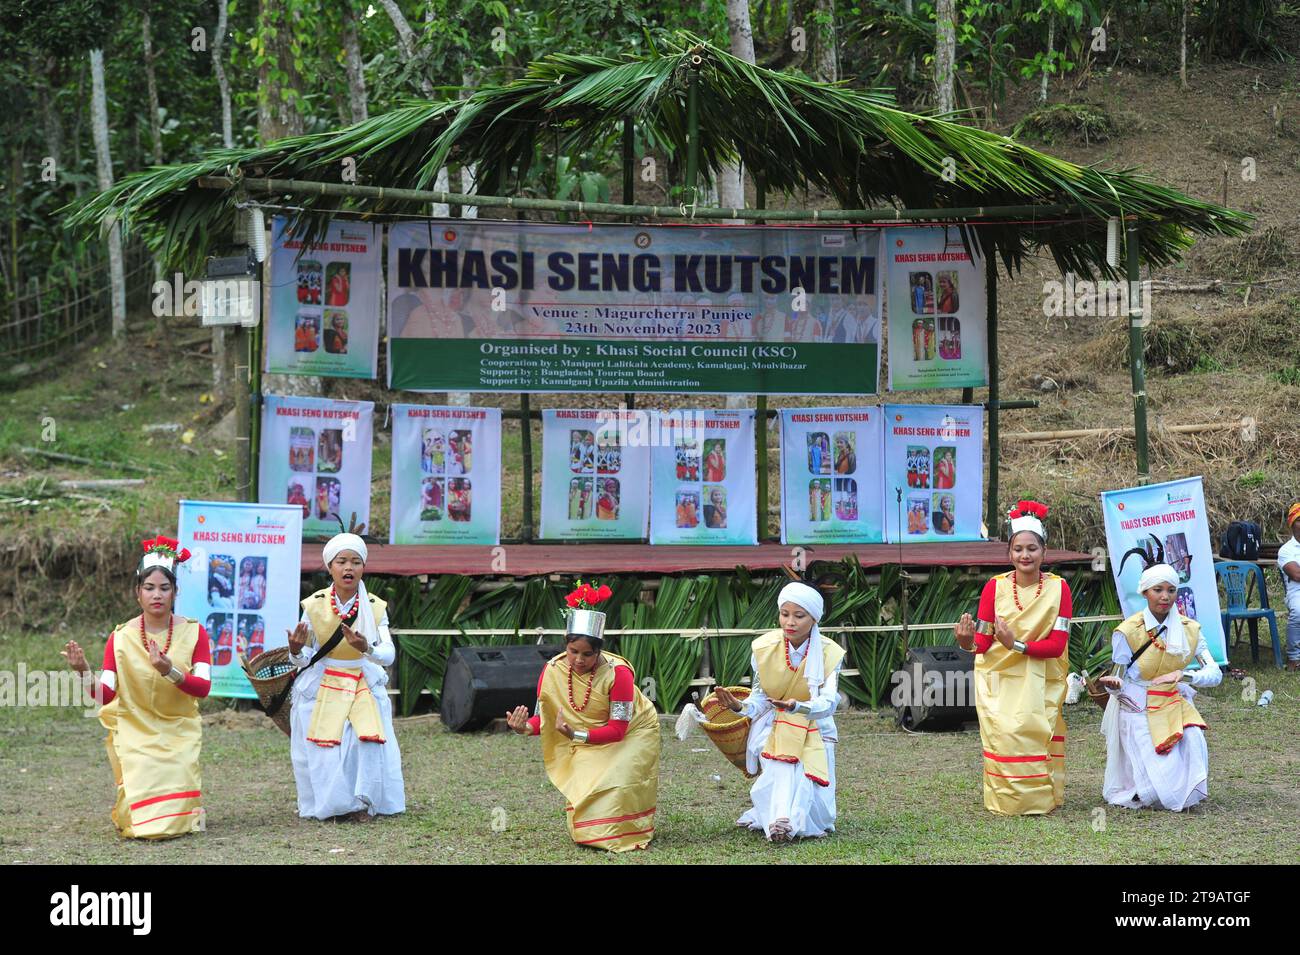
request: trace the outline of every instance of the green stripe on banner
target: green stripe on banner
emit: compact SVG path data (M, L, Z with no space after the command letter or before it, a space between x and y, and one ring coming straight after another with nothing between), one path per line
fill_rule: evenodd
M557 341L518 339L450 339L396 338L391 341L392 387L398 389L500 392L664 392L869 395L876 394L878 361L877 344L726 342L635 342L588 339Z

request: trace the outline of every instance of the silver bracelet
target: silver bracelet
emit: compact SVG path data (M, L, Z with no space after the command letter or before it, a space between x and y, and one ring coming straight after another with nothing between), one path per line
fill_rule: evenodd
M168 674L164 677L174 684L178 685L182 683L185 675L174 666L173 666Z
M575 742L586 743L589 737L589 731L585 730L576 730L573 735L573 739Z
M1025 654L1027 650L1027 646L1025 642L1018 640L1013 640L1012 645L1012 649L1022 654Z

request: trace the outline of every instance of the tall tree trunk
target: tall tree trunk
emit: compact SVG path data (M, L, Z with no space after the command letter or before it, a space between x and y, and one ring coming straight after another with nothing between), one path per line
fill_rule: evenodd
M219 87L222 110L222 141L225 148L233 148L232 113L230 85L224 68L223 55L223 48L228 18L228 0L218 0L218 21L211 50L213 69Z
M907 77L909 81L915 81L916 71L916 59L914 54L909 57L907 71ZM904 12L910 18L913 14L913 0L904 0Z
M292 40L298 28L295 15L282 0L261 0L257 30L266 44L266 52L276 67L273 72L270 63L263 64L259 70L258 121L259 142L265 144L290 136L299 135L305 130L302 117L293 100L285 98L286 91L306 88L293 63ZM322 379L315 376L268 374L262 378L264 390L269 393L293 395L322 395ZM282 277L271 275L271 282L282 281ZM243 383L236 382L235 387L243 387ZM252 359L262 361L260 354Z
M113 179L104 73L103 50L95 49L90 52L92 80L92 125L96 154L98 185L102 192L113 185ZM113 338L120 338L126 332L126 305L125 282L120 225L115 218L109 218L108 225L109 259L110 266L112 330Z
M748 0L727 0L727 15L731 54L753 65L756 61L752 27ZM744 176L741 164L723 164L718 171L718 183L719 205L728 208L745 208Z
M1050 66L1052 62L1054 51L1054 42L1055 20L1054 16L1049 15L1048 22L1047 51L1048 61L1047 65ZM1045 69L1042 75L1039 99L1041 103L1046 103L1048 98L1049 74Z
M72 168L77 171L81 171L82 159L82 132L84 124L85 110L85 74L86 70L84 66L78 68L78 86L72 133ZM76 197L80 198L84 189L80 176L74 181L74 192Z
M146 83L152 151L152 158L155 165L161 165L163 161L160 116L160 106L154 64L154 57L151 32L151 17L146 11L142 19L143 61Z
M416 39L413 31L397 3L393 0L380 0L380 5L384 8L398 33L399 41L399 50L404 62L410 62L414 56L416 47ZM425 96L430 97L434 94L433 87L427 75L421 74L420 79L420 85ZM428 11L428 19L432 21L432 6Z
M233 148L232 109L230 85L224 68L223 51L228 19L228 0L218 0L218 19L211 48L213 71L218 83L222 109L221 132L223 145L227 148ZM229 383L233 375L232 361L233 353L226 348L227 336L225 326L215 325L211 331L211 347L213 359L213 391L217 403L224 403L230 396Z
M358 20L354 9L350 5L344 10L343 41L345 56L345 68L347 76L351 122L356 123L364 121L368 118L367 94L357 26Z
M953 0L936 0L935 14L936 20L935 72L936 108L941 113L951 112L954 107L955 31L956 17Z
M1183 0L1181 15L1180 54L1180 67L1179 71L1180 81L1180 87L1183 91L1188 89L1186 70L1187 35L1188 13L1191 0Z
M40 95L43 127L46 143L47 155L53 160L56 176L62 174L63 131L61 118L55 99L56 90L55 73L57 62L54 57L42 57L37 60L41 89Z
M817 29L814 74L817 79L827 82L835 82L838 78L838 71L834 17L834 0L815 0L815 12Z

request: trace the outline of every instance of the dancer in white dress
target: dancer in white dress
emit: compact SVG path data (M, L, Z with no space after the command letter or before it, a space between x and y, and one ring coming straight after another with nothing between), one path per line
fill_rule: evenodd
M1108 746L1103 795L1109 804L1133 808L1156 806L1178 812L1203 800L1208 795L1208 753L1203 730L1206 724L1192 703L1197 689L1220 684L1222 673L1207 647L1197 622L1178 613L1175 604L1179 577L1169 564L1153 564L1142 574L1137 590L1147 598L1149 607L1125 620L1113 634L1112 673L1098 681L1111 693L1101 727ZM1195 660L1201 664L1194 672L1184 669Z
M743 703L721 686L715 690L719 702L751 718L746 757L748 772L761 773L751 789L752 808L741 816L737 825L764 832L770 841L822 836L833 830L836 817L835 786L835 749L838 733L832 716L838 704L837 678L845 651L832 641L822 638L817 625L824 612L824 598L811 586L791 582L777 596L781 627L753 640L751 664L754 675L751 694Z
M335 536L325 545L323 557L334 583L302 601L303 615L296 629L289 634L290 659L302 670L292 685L291 754L297 786L300 817L325 819L344 815L361 822L374 816L401 813L405 808L400 749L393 729L386 668L396 657L384 602L368 594L361 579L368 549L361 537L346 532Z

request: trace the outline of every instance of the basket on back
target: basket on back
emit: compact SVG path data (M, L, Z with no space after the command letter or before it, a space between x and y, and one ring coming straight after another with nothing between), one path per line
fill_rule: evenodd
M291 681L297 668L289 659L288 647L280 647L260 654L250 661L241 652L239 660L264 709L269 707ZM290 735L290 710L292 694L287 694L281 706L271 717L273 721L286 735Z
M746 770L746 748L750 723L749 718L733 711L719 702L715 693L709 693L699 705L706 720L697 724L728 760L748 777L753 776ZM750 695L750 689L745 687L728 687L729 692L738 700L743 701Z

